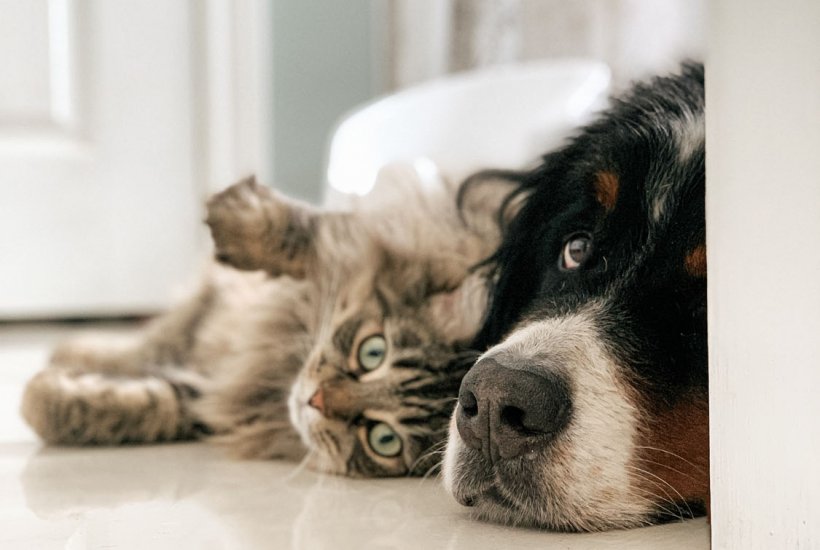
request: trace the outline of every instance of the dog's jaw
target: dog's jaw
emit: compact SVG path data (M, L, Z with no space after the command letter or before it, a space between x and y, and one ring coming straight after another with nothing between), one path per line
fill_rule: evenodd
M651 516L657 512L656 500L644 481L644 475L633 464L642 421L630 381L624 379L625 370L603 344L596 322L605 316L601 305L593 303L570 315L525 324L502 343L490 349L485 355L499 360L524 360L544 368L559 369L572 388L573 416L567 427L548 448L491 464L477 451L466 446L458 433L454 415L450 425L449 441L443 465L444 486L461 503L473 506L475 513L484 519L506 523L535 525L554 529L587 531L646 524Z

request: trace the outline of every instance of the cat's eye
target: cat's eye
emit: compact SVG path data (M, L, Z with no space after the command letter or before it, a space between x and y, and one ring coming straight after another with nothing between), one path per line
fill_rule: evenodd
M372 371L379 367L383 362L385 358L387 350L387 346L386 339L381 335L373 335L363 340L359 346L358 351L358 363L361 368L366 371Z
M369 445L373 452L380 456L389 458L397 456L402 451L402 441L398 434L386 423L380 422L372 425L368 430L367 439Z
M579 233L571 236L564 244L559 261L559 267L564 270L573 270L577 269L591 256L592 250L592 240L590 235L583 233Z

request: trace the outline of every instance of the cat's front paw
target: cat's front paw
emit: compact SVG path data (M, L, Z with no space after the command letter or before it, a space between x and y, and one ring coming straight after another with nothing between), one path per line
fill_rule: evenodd
M258 183L250 176L211 198L207 205L208 212L206 222L210 228L215 245L215 254L218 261L236 268L246 270L264 270L275 276L285 274L299 278L303 278L312 255L313 237L318 216L312 207L286 198Z
M218 261L240 269L253 270L264 268L265 258L265 244L269 240L272 222L268 205L273 200L272 193L265 187L256 182L252 176L244 179L212 197L208 202L206 222L210 229L215 247L215 256Z

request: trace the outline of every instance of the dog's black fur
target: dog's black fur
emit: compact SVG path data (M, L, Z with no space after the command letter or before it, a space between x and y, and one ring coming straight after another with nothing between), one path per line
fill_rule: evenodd
M668 123L670 116L679 117L687 110L703 112L703 74L701 65L685 65L682 77L662 79L636 86L628 96L616 101L614 107L564 149L544 156L542 165L530 172L509 175L520 182L507 204L514 204L516 195L526 195L525 203L506 231L505 240L492 259L496 273L490 310L475 343L479 350L498 342L521 318L555 313L606 293L614 285L621 287L620 306L625 314L608 336L619 348L627 348L643 360L631 365L669 400L693 383L706 388L706 277L693 277L686 270L684 257L705 241L704 194L704 151L701 146L683 163L676 158L678 154ZM580 231L593 233L594 254L578 272L561 272L557 260L565 238ZM616 207L610 215L603 217L591 183L603 169L616 174L621 184ZM651 221L649 203L663 185L671 186L664 220ZM623 273L631 268L639 268L626 282ZM621 324L628 319L629 329Z
M703 116L704 90L702 65L689 63L675 76L659 78L636 86L562 149L546 155L539 167L527 172L487 172L465 183L500 176L518 183L505 208L515 210L500 248L490 260L494 270L488 315L474 345L489 350L464 382L450 436L468 444L451 443L444 471L448 486L461 502L474 505L480 515L509 522L535 524L559 529L582 530L645 524L661 517L695 515L708 504L708 420ZM552 473L563 456L578 456L604 442L583 440L583 415L605 418L614 413L606 399L599 399L601 411L579 410L578 401L585 391L575 363L555 364L570 353L560 337L540 341L532 335L524 348L508 344L543 320L554 323L589 311L593 304L591 347L599 346L618 372L612 389L633 409L625 441L615 442L629 453L627 488L596 488L577 476ZM526 424L527 406L515 426L533 454L528 462L520 456L503 459L491 449L512 443L493 432L505 428L494 409L476 404L472 389L506 369L521 369L559 379L562 388L547 403L567 418L547 427ZM565 484L588 483L580 494L627 499L629 494L652 502L646 506L624 502L623 513L610 506L586 506L564 495ZM587 257L575 269L567 269L565 245L579 237L592 244ZM550 476L542 486L531 487L518 478ZM585 467L583 460L561 463L561 472ZM602 462L612 463L605 451L594 450ZM550 436L532 436L541 429Z

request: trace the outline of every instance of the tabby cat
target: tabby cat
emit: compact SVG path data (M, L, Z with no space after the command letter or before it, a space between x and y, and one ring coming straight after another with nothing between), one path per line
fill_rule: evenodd
M470 268L492 252L499 237L494 215L503 193L493 186L470 192L457 208L454 187L442 181L423 181L410 166L394 166L381 173L376 190L350 212L327 212L287 200L248 178L210 199L207 216L219 262L211 266L196 296L153 321L127 342L89 335L57 347L48 366L27 384L21 413L43 440L56 444L111 444L165 441L205 437L225 443L238 455L255 458L299 458L307 452L309 465L321 471L353 476L387 476L424 473L437 461L435 450L443 441L461 378L476 356L466 347L482 320L486 297L483 276Z

